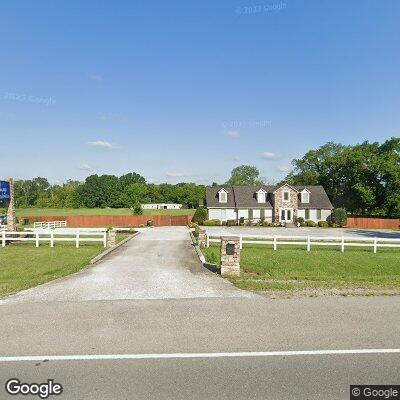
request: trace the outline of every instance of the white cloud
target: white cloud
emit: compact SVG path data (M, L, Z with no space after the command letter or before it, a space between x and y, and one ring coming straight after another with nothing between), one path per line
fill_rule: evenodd
M261 157L267 160L275 160L279 158L279 157L276 153L270 152L263 152L261 155Z
M88 142L88 145L92 147L95 147L109 150L118 149L119 147L110 143L111 142L98 140L99 141L92 141Z
M78 167L79 169L80 170L84 171L88 171L92 170L92 168L89 164L82 164Z
M235 131L232 130L225 132L225 136L232 138L238 138L240 135L239 131Z
M290 172L291 168L288 166L279 166L278 169L279 172L286 173Z
M181 178L189 176L185 174L184 173L176 172L167 172L166 175L167 177L174 178Z
M98 74L93 74L89 75L89 78L92 80L98 81L102 81L104 80L103 76L102 76Z

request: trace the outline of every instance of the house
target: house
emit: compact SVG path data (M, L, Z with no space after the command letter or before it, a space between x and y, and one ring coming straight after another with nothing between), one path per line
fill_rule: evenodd
M296 223L299 217L317 222L329 220L333 207L323 187L321 186L291 186L287 184L276 186L235 186L207 187L206 197L209 219L217 219L223 221L232 220L239 221L241 218L255 222L262 220L269 222L280 223Z
M155 204L142 204L142 208L145 210L157 210L164 209L173 210L180 209L182 208L182 204L168 203L157 203Z

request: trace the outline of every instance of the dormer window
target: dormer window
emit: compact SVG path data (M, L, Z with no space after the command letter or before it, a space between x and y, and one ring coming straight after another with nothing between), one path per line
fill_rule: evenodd
M261 189L256 193L257 201L259 203L265 203L266 201L266 194L265 190Z
M290 191L283 191L283 201L285 202L289 202L290 200Z
M310 203L310 192L306 189L304 189L301 193L301 202L304 203Z
M226 190L225 189L221 189L218 193L219 198L219 202L222 203L227 203L227 196L228 194Z

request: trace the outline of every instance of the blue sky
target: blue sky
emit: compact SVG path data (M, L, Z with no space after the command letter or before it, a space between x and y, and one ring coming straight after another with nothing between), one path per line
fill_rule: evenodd
M348 144L366 140L381 141L400 134L400 1L394 0L209 1L16 1L2 1L0 31L0 176L22 178L45 176L53 182L61 182L69 178L82 180L91 173L121 174L136 170L152 182L192 181L201 183L224 182L232 168L243 163L256 165L267 180L271 182L284 177L292 159L331 140Z

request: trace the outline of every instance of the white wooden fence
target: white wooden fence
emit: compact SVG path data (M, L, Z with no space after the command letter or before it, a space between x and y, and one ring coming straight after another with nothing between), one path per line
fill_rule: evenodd
M240 242L240 247L242 250L244 244L253 244L272 245L274 250L277 250L278 246L285 245L297 245L306 247L307 251L311 251L312 246L334 246L339 247L343 253L347 247L372 247L375 254L379 248L400 248L400 238L379 238L375 237L371 238L357 237L347 237L343 236L339 237L323 237L301 236L282 236L276 235L272 236L262 235L238 235ZM206 246L209 247L211 242L221 242L221 236L207 235L206 240Z
M75 242L76 248L79 248L81 243L88 242L101 242L105 248L107 245L107 230L102 231L96 230L98 231L76 230L65 230L62 229L58 230L40 230L20 232L14 232L2 231L0 235L1 239L2 247L5 247L8 241L16 242L34 242L37 248L43 242L51 243L49 244L53 248L56 242Z
M34 222L34 229L47 229L66 228L67 226L67 221L51 221L49 222Z

